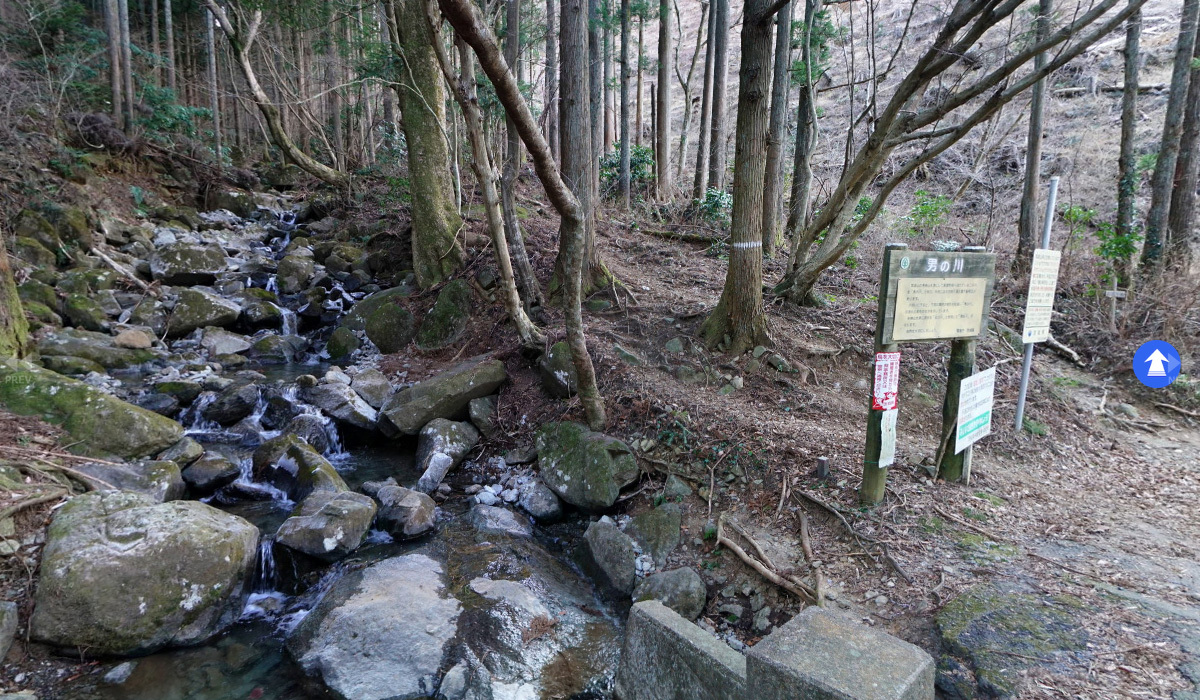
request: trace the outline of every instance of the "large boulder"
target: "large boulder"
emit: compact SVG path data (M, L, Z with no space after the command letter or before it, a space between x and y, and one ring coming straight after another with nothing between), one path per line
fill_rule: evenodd
M305 400L321 409L325 413L339 423L367 430L375 429L377 419L377 411L352 389L350 385L337 382L328 382L304 389L303 394Z
M415 317L406 309L396 304L385 304L372 313L365 321L365 331L368 339L384 354L392 354L400 351L412 341L415 335Z
M680 541L682 520L682 513L678 504L668 503L635 516L628 525L627 531L638 543L644 551L652 556L657 566L661 567L665 565L669 554L677 547Z
M81 294L68 294L62 303L63 315L72 326L93 332L105 332L109 330L110 324L107 314L95 298Z
M222 631L239 617L245 600L247 580L254 572L259 534L257 528L241 518L192 500L159 504L142 494L104 491L75 497L57 512L48 530L30 627L32 637L53 646L96 655L142 655L167 647L197 644Z
M351 382L351 386L368 404L377 409L381 408L394 391L392 386L386 375L374 368L368 368L358 373Z
M379 526L396 537L407 539L417 537L433 529L436 523L436 505L432 498L426 494L399 486L392 478L384 482L367 482L362 489L376 498L380 505L377 516Z
M601 588L627 596L632 593L636 580L636 566L637 552L633 540L610 521L605 518L590 524L584 535L584 540L577 553L583 569L599 583Z
M539 479L535 478L526 478L519 486L518 505L539 522L554 522L562 516L562 505L556 494Z
M215 244L201 245L186 243L172 243L157 249L150 259L150 270L152 278L164 284L186 286L212 284L220 273L225 272L227 265L224 249Z
M479 439L479 433L470 423L450 421L442 418L432 420L420 430L416 459L416 468L421 470L422 474L417 485L417 490L428 493L436 489L448 472L462 462L468 452L475 446Z
M240 475L240 467L230 460L222 455L210 452L201 456L182 471L182 478L190 490L195 494L201 496L206 496L235 481Z
M184 484L178 464L168 460L149 460L136 463L94 462L77 465L73 468L90 481L93 487L135 492L150 496L156 503L182 499L184 492Z
M348 491L348 487L332 465L303 440L295 435L284 434L265 442L256 449L251 459L254 481L267 482L286 492L291 500L300 500L316 491Z
M445 654L455 637L462 605L447 594L441 563L423 554L407 554L346 574L334 584L288 638L288 649L306 671L319 677L338 697L353 700L402 700L433 695Z
M316 491L302 501L287 520L282 523L275 537L275 543L329 563L340 559L358 548L370 527L377 510L376 504L370 497L354 492Z
M399 286L377 292L358 301L340 321L340 325L356 331L365 330L367 320L377 311L385 306L393 306L398 304L399 300L411 296L412 290L406 286Z
M53 269L57 261L56 255L42 244L33 238L24 236L19 236L14 239L12 246L12 252L14 256L38 269Z
M21 415L33 415L63 427L71 437L73 451L95 457L117 457L123 459L134 459L156 454L175 444L183 435L183 428L179 423L111 396L80 381L68 378L25 361L7 359L0 362L0 404L8 411Z
M201 346L212 356L241 353L249 349L253 343L245 336L215 327L207 327L201 340Z
M688 620L694 620L702 613L707 600L707 591L703 580L693 568L681 568L651 575L639 581L632 594L634 603L649 600L657 600Z
M451 345L461 338L466 329L470 319L471 308L474 302L472 290L465 280L453 280L445 285L439 293L435 302L423 320L416 336L417 345L424 350L433 350L443 348Z
M464 411L471 400L492 394L506 381L507 376L503 363L498 360L487 360L475 359L460 364L424 381L396 393L390 398L381 411L386 418L381 424L381 428L392 434L417 435L423 426L437 418L454 418Z
M482 534L504 534L516 537L530 537L533 532L532 526L527 518L505 508L480 504L475 504L466 516L466 522Z
M212 402L203 408L201 412L204 417L221 425L231 425L249 416L253 411L259 400L260 392L258 385L251 383L233 385L220 392Z
M163 352L149 348L129 348L118 345L115 338L107 334L78 329L61 329L45 335L38 340L36 348L41 356L61 356L82 358L95 363L107 369L123 369L143 364L154 360L162 356Z
M344 327L338 327L331 335L326 345L326 350L331 361L339 361L347 359L360 348L361 342L357 335L349 329Z
M307 286L315 271L315 263L311 257L297 254L288 254L280 261L277 268L276 280L279 291L284 294L295 294L304 290Z
M638 478L639 470L635 457L627 445L618 439L591 431L584 425L570 421L545 424L537 431L536 440L541 478L563 500L581 508L599 510L611 507L619 496L620 489L634 482Z
M223 327L232 325L237 321L242 308L236 303L223 298L212 292L197 288L182 290L167 324L167 334L172 337L181 337L187 335L196 329L211 326Z

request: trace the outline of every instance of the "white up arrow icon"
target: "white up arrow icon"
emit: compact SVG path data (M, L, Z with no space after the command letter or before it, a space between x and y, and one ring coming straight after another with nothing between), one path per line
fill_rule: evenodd
M1164 363L1168 360L1159 350L1155 349L1149 358L1144 361L1152 363L1147 373L1148 377L1167 377L1167 372Z

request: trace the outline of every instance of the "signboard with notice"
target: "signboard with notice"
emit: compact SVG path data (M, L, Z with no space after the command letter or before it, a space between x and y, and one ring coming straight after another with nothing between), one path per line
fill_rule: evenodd
M966 252L904 251L892 251L889 258L888 285L886 292L886 308L891 311L884 318L882 341L886 344L910 341L931 341L978 337L986 327L989 306L994 283L995 255L990 253Z
M962 380L960 386L955 453L959 453L982 438L990 434L992 421L996 369L994 366Z
M1048 249L1036 249L1033 256L1022 337L1023 343L1035 343L1047 341L1050 336L1050 325L1062 252Z

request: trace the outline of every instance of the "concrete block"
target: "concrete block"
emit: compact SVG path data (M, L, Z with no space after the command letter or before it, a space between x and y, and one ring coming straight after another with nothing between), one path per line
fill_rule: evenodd
M645 601L634 605L629 615L624 646L615 684L617 700L744 700L749 697L745 691L746 660L742 655L657 601Z
M746 660L747 690L746 697L762 700L930 700L934 697L934 661L925 651L884 632L867 627L818 607L809 607L748 651Z

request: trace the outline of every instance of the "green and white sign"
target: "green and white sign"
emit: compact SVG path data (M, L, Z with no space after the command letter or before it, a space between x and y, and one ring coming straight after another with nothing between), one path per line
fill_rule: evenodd
M955 453L960 453L975 442L991 433L996 371L994 366L962 380L960 386L958 420Z

